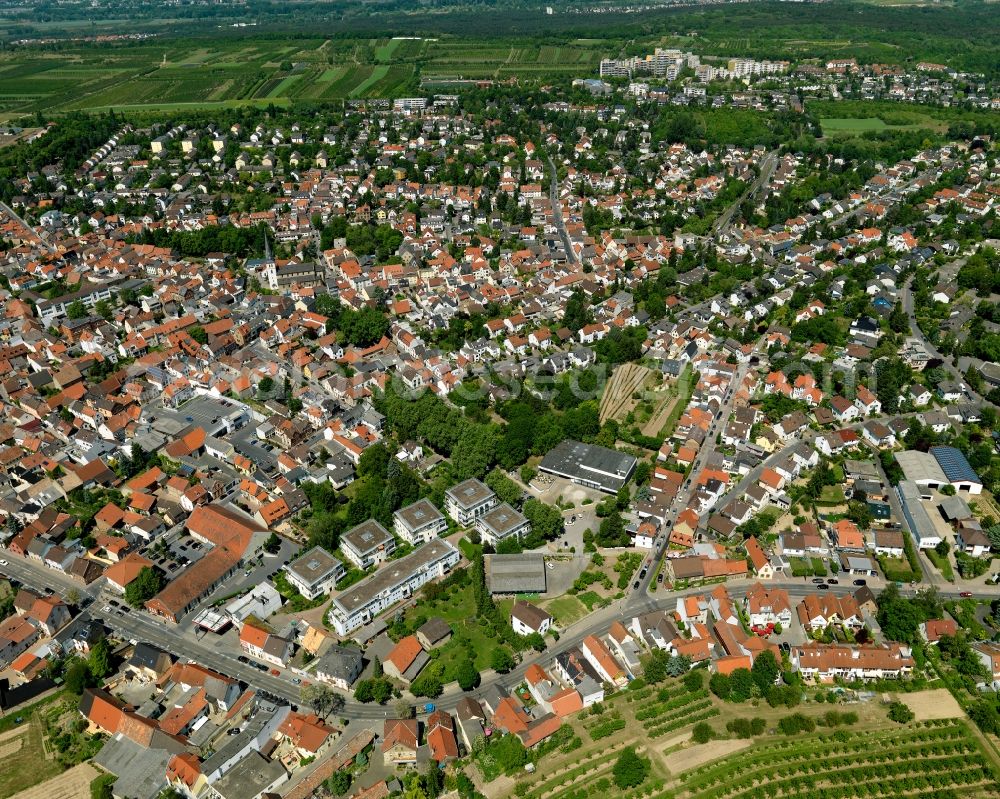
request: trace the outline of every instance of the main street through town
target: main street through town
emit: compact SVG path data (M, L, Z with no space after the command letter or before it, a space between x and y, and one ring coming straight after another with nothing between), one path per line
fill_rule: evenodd
M189 659L237 680L253 688L297 705L300 701L301 687L292 681L297 678L289 669L276 676L238 660L239 652L221 651L206 644L181 628L136 610L126 612L105 602L96 587L82 588L70 578L33 561L16 558L0 564L0 573L36 591L53 591L66 598L77 598L85 606L82 615L98 619L125 640L148 642L178 657ZM604 633L615 619L627 621L639 614L676 608L676 598L706 592L707 588L698 587L675 591L635 591L560 631L560 640L540 653L530 651L510 673L483 672L481 686L472 694L479 697L492 688L509 688L521 682L528 668L534 663L545 664L558 652L581 644L587 636ZM352 695L343 692L344 707L336 711L337 716L365 723L383 719L393 712L389 707L357 702ZM768 582L769 586L786 589L794 600L817 590L807 579L780 577ZM449 684L441 698L434 700L437 707L451 711L465 694L454 684ZM852 584L830 585L830 593L841 594L856 590ZM981 599L994 599L997 592L972 589L972 596ZM952 586L940 589L942 597L957 598L961 592ZM745 589L752 581L741 579L727 582L732 589ZM903 594L912 594L926 585L902 587ZM868 579L876 592L883 585L879 579Z

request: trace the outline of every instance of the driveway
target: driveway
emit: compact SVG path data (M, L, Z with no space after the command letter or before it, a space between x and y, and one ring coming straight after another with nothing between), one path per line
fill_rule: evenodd
M588 528L596 533L600 521L596 515L596 506L600 501L608 496L597 490L578 485L567 479L551 475L539 474L528 487L529 493L535 498L550 506L558 508L560 499L563 504L572 503L573 508L561 511L566 525L564 535L556 542L549 543L549 551L567 551L574 546L577 553L583 553L583 532ZM587 499L591 500L590 504L583 504ZM575 515L577 521L569 523Z

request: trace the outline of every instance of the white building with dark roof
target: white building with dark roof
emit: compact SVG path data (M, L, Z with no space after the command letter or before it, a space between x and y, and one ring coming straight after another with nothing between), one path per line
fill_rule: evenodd
M337 581L347 572L343 564L320 546L315 546L300 557L288 564L285 568L287 579L304 597L311 600L331 592L335 588Z
M531 528L530 521L522 514L507 503L502 503L479 517L476 521L476 527L484 544L488 544L495 549L501 542L515 537L520 538L530 532Z
M353 528L342 535L340 541L340 549L344 556L356 566L361 569L365 569L383 562L396 550L396 542L394 536L375 520L369 519Z
M372 621L382 612L398 602L410 597L425 584L448 573L462 559L459 552L448 540L436 539L417 548L411 553L394 561L363 580L335 596L330 606L328 617L337 634L343 638Z
M396 511L393 516L394 532L403 540L412 545L430 541L437 538L439 534L447 530L447 521L444 515L428 500L424 498Z
M493 491L478 479L470 478L450 488L445 493L447 512L456 522L464 526L471 526L480 517L496 506L499 501Z

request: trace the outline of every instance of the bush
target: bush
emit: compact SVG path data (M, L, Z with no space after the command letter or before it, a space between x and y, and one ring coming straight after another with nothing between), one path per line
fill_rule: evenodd
M852 712L840 712L833 710L828 710L822 717L823 724L827 727L834 727L844 725L852 725L857 723L858 717L856 713Z
M727 731L741 738L750 738L762 734L766 728L766 724L763 718L756 717L752 719L738 718L730 720L727 724Z
M704 680L702 671L698 670L687 672L683 679L684 685L687 690L692 693L702 690L704 686Z
M912 721L915 717L913 711L905 704L901 702L892 702L889 707L888 718L893 721L902 724Z
M715 673L710 677L709 684L709 688L711 692L721 699L726 700L730 698L731 690L731 684L728 676L719 673Z
M695 725L692 731L692 740L696 743L701 744L706 743L715 737L715 731L710 725L705 722L700 722Z
M782 734L789 735L793 735L802 732L814 732L816 725L814 720L800 713L796 713L779 720L778 725L779 730Z
M91 799L112 799L113 795L112 788L117 779L116 775L112 774L103 774L94 779L90 784L90 791Z

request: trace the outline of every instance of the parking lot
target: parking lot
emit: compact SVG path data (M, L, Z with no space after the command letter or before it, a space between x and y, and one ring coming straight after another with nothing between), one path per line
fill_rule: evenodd
M253 425L247 425L231 435L230 441L238 453L250 459L263 472L270 474L277 471L277 456L273 445L262 441L255 435L255 429Z
M553 507L558 507L559 499L565 504L572 503L574 508L561 511L565 522L565 532L559 541L550 543L548 547L550 551L567 551L574 546L577 552L583 552L583 532L588 528L596 532L600 522L595 513L596 504L608 496L597 490L578 485L564 478L546 474L538 474L528 487L532 496ZM587 499L591 500L590 504L583 504Z

